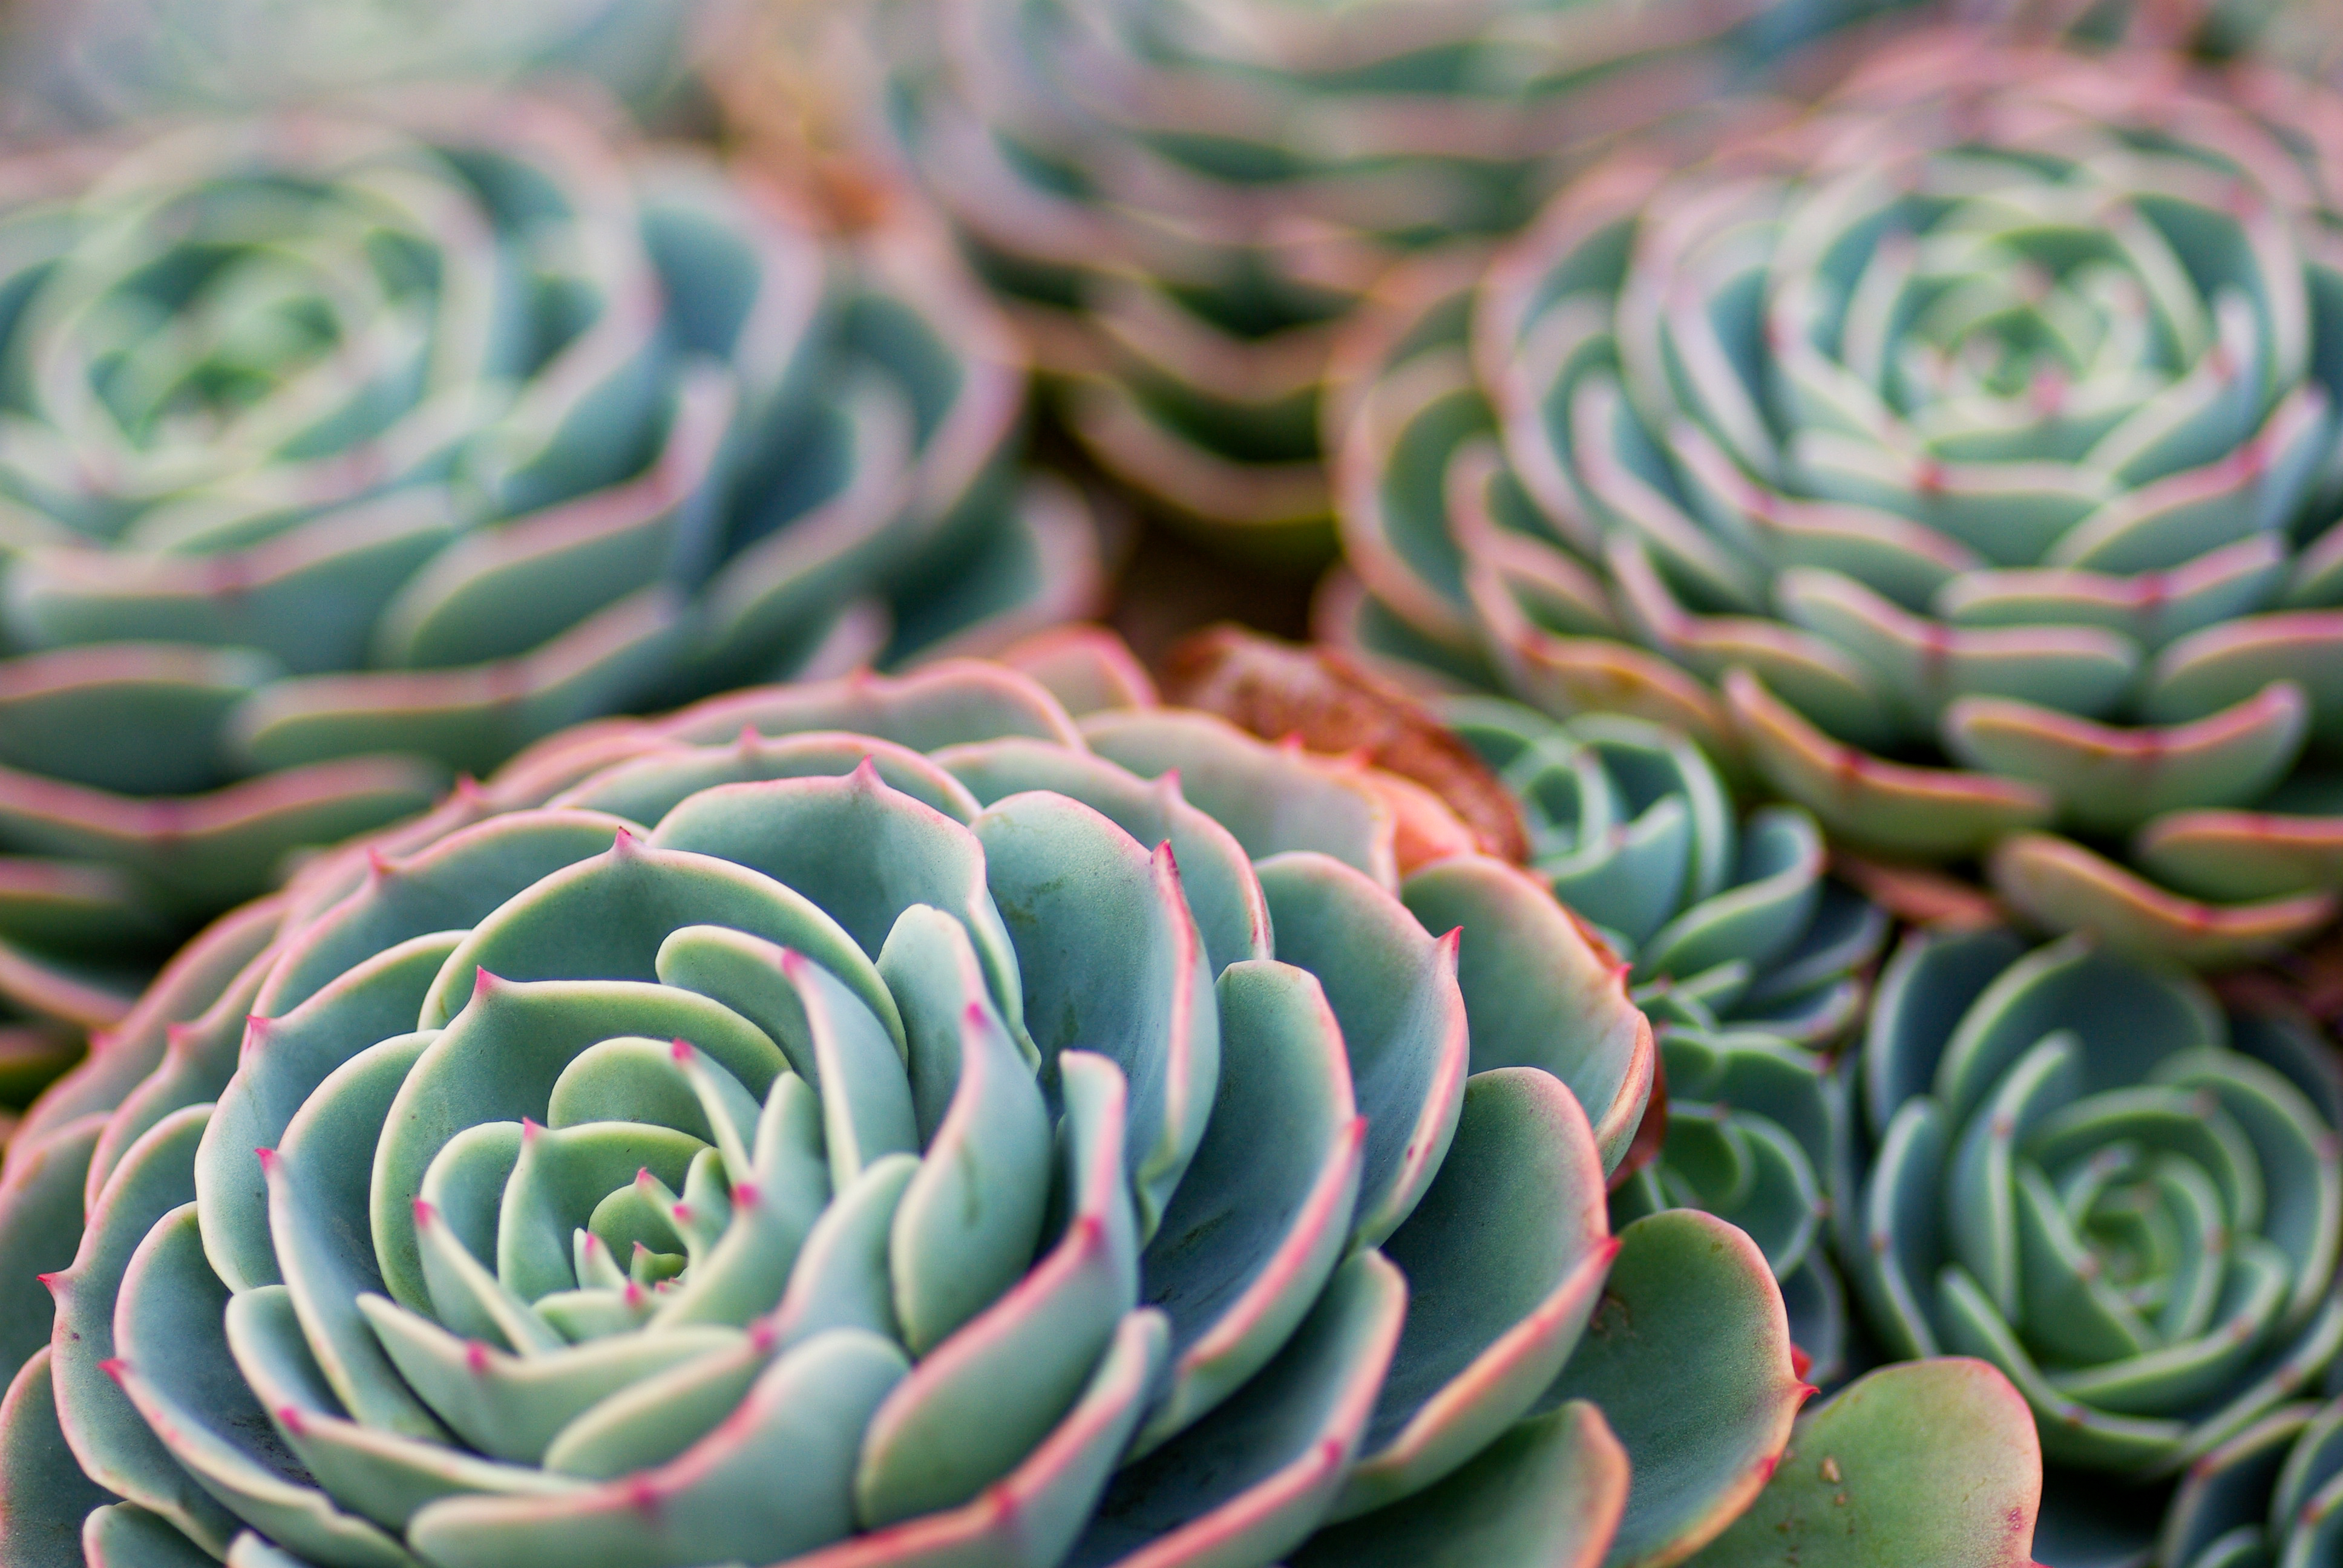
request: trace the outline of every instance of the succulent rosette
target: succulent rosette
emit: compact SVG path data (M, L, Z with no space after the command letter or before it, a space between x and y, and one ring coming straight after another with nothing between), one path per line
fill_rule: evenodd
M1484 276L1431 269L1364 342L1342 467L1346 544L1365 593L1330 601L1352 637L1490 673L1550 711L1623 706L1739 751L1765 780L1848 841L1903 857L1986 860L1996 889L2031 920L2138 950L2223 964L2300 937L2332 919L2343 874L2343 468L2336 461L2343 301L2334 191L2343 103L2276 73L2194 79L2177 58L2141 52L2088 59L1939 35L1882 57L1809 116L1755 124L1703 160L1645 148L1579 181Z
M1532 215L1571 156L1625 128L1697 109L1733 85L1783 68L1803 44L1895 0L1750 0L1618 7L1556 0L1417 0L1373 5L1288 4L1283 0L957 0L937 6L913 1L881 15L892 137L953 221L980 269L1016 307L1044 367L1061 381L1065 421L1107 469L1215 540L1255 554L1322 554L1329 506L1319 443L1321 394L1334 330L1394 258L1433 239L1512 232Z
M953 660L899 679L870 676L723 697L668 720L594 725L538 748L421 821L312 863L279 895L228 917L173 962L128 1028L35 1107L0 1178L0 1322L22 1366L0 1410L0 1557L324 1564L1442 1563L1672 1563L1710 1541L1765 1488L1802 1400L1777 1289L1755 1244L1710 1215L1666 1212L1611 1233L1604 1190L1643 1118L1653 1037L1621 974L1530 876L1475 853L1398 869L1390 811L1375 791L1203 714L1109 705L1077 721L1038 682L1001 665ZM25 1329L35 1268L56 1301L51 1332ZM1074 663L1052 676L1071 694L1117 695Z
M1889 927L1885 910L1827 873L1825 843L1812 816L1797 807L1771 805L1741 817L1730 786L1701 748L1681 732L1624 715L1594 714L1563 722L1503 698L1450 699L1442 715L1492 768L1522 805L1529 834L1531 869L1632 966L1633 996L1661 1028L1753 1028L1815 1048L1832 1047L1853 1025L1866 996L1868 967L1883 950Z
M1869 971L1889 934L1885 911L1826 873L1822 835L1807 812L1772 805L1739 819L1729 786L1701 749L1682 733L1623 715L1591 715L1562 723L1506 699L1453 698L1442 712L1522 803L1530 839L1530 869L1630 964L1631 996L1654 1020L1667 1098L1665 1138L1654 1158L1616 1188L1610 1206L1614 1225L1674 1206L1723 1215L1756 1240L1783 1284L1795 1341L1822 1382L1834 1380L1844 1360L1844 1296L1827 1256L1828 1175L1845 1154L1845 1100L1825 1054L1852 1028L1868 994Z
M851 240L828 237L701 156L636 148L550 102L420 88L340 111L196 121L128 143L24 156L6 165L5 431L0 459L0 991L29 1015L110 1026L152 966L195 922L269 887L291 848L340 839L428 806L454 770L481 773L562 725L758 679L984 645L1080 611L1098 584L1096 548L1079 505L1055 489L1019 489L1007 460L1022 402L1020 363L1003 326L913 218Z
M2196 1470L2331 1374L2343 1337L2336 1256L2343 1231L2343 1088L2328 1041L2288 1012L2227 1007L2189 970L2120 957L2073 935L2039 947L1997 928L1908 934L1883 971L1855 1073L1863 1168L1848 1174L1840 1246L1871 1331L1890 1355L1976 1354L2002 1369L2035 1410L2046 1462L2141 1484ZM2113 1511L2151 1529L2159 1505L2153 1495ZM2095 1489L2077 1480L2068 1488L2086 1515ZM2064 1483L2053 1475L2045 1522L2057 1510Z

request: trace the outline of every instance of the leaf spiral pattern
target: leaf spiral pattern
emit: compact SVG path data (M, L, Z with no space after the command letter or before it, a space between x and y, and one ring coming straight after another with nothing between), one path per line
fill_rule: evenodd
M1603 1199L1650 1090L1652 1034L1617 973L1534 881L1501 862L1460 855L1397 877L1381 797L1203 715L1122 707L1073 719L1040 685L1001 666L953 661L919 674L745 692L655 723L601 724L545 744L417 825L315 863L277 900L232 916L166 972L135 1036L92 1058L36 1106L0 1181L0 1282L46 1265L56 1317L0 1409L0 1561L78 1528L90 1559L524 1568L524 1564L1421 1563L1423 1541L1473 1541L1483 1563L1674 1562L1719 1533L1763 1486L1799 1402L1778 1289L1749 1239L1705 1214L1658 1214L1613 1237ZM1698 1402L1649 1397L1660 1365L1699 1369Z
M480 773L565 724L759 679L990 643L1082 610L1097 585L1096 550L1080 505L1056 488L1021 493L1005 459L1021 403L1020 363L1001 325L911 217L858 239L827 238L753 185L695 154L652 153L551 102L422 87L347 108L206 120L9 162L1 349L11 367L0 503L0 990L24 1012L85 1027L115 1024L156 960L197 922L273 885L287 850L345 839L427 806L455 769Z
M1451 262L1354 351L1365 377L1342 465L1346 543L1367 593L1329 604L1354 638L1481 667L1549 710L1625 706L1734 750L1836 836L1912 858L1986 858L1996 890L2036 923L2212 966L2268 950L2331 920L2343 872L2338 637L2343 637L2343 474L2335 460L2343 302L2335 198L2343 101L2276 73L2191 79L2186 61L2142 51L2095 60L1934 35L1883 56L1808 116L1761 116L1704 158L1646 146L1584 177L1487 274Z
M2115 956L2074 936L2035 949L2006 930L1908 935L1884 972L1860 1060L1858 1101L1870 1152L1845 1205L1842 1246L1872 1328L1892 1354L1973 1353L2002 1368L2034 1408L2046 1460L2132 1476L2170 1476L2214 1452L2317 1381L2343 1348L2343 1302L2334 1282L2343 1206L2343 1155L2336 1130L2343 1099L2327 1043L2283 1014L2227 1010L2193 974Z

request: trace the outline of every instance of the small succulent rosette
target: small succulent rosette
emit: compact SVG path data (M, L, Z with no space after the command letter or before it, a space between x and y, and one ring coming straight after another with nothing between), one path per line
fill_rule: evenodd
M2114 1482L2147 1486L2188 1473L2197 1493L2211 1459L2319 1388L2343 1348L2343 1301L2335 1280L2343 1215L2343 1082L2329 1042L2290 1013L2225 1007L2191 972L2111 954L2074 935L2040 947L1999 928L1907 935L1883 971L1855 1079L1864 1155L1845 1177L1841 1249L1871 1332L1890 1355L1976 1354L2005 1371L2035 1411L2049 1474L2044 1533L2076 1541L2113 1518L2144 1546L2162 1503L2157 1491L2107 1501Z
M1322 556L1330 503L1321 462L1319 407L1334 330L1394 258L1432 240L1512 232L1530 217L1571 156L1626 128L1698 110L1735 85L1787 67L1804 44L1896 0L1738 0L1721 5L1592 6L1537 0L1405 0L1392 5L1321 6L1267 0L913 0L881 13L891 134L992 285L1016 307L1043 367L1061 380L1065 422L1106 469L1213 540L1248 554Z
M1442 713L1523 804L1533 872L1630 964L1631 995L1655 1022L1666 1096L1665 1141L1615 1189L1610 1208L1614 1224L1673 1207L1695 1208L1727 1218L1758 1241L1783 1286L1795 1340L1818 1382L1835 1381L1845 1355L1844 1295L1828 1256L1828 1174L1844 1157L1845 1100L1825 1054L1852 1029L1868 994L1870 970L1889 936L1886 911L1826 873L1824 841L1811 816L1795 807L1766 806L1741 819L1728 785L1699 748L1679 732L1623 715L1591 715L1563 723L1502 698L1454 698Z
M759 679L989 646L1086 608L1101 580L1091 523L1070 495L1015 480L1022 369L1005 327L914 219L848 241L825 236L700 155L638 149L551 102L421 88L345 109L193 122L130 142L19 156L1 168L7 380L0 454L0 992L26 1014L106 1027L191 924L271 886L288 849L343 839L428 806L454 771L482 773L563 725Z
M2046 929L2088 929L2124 949L2217 966L2295 940L2333 920L2343 879L2343 261L2332 182L2343 166L2343 100L2276 72L2197 78L2177 56L2029 52L1961 34L1889 52L1807 117L1758 122L1703 160L1631 152L1575 184L1483 276L1463 262L1427 267L1358 342L1338 481L1354 587L1329 597L1327 622L1361 643L1493 678L1551 712L1624 707L1727 749L1845 841L1903 858L1986 861L1996 890Z
M647 120L661 119L686 101L705 0L507 0L487 6L446 0L405 4L376 0L25 0L11 7L0 77L11 90L5 117L33 127L99 126L159 113L196 110L241 112L266 104L326 99L352 90L416 80L583 78L598 84Z
M1672 1211L1611 1233L1604 1192L1645 1110L1654 1040L1619 972L1526 873L1473 853L1400 870L1383 797L1318 763L1193 712L1107 706L1078 720L1037 681L999 664L951 660L900 678L868 676L726 696L664 721L593 725L540 747L418 823L314 862L280 895L230 916L174 961L128 1029L35 1107L0 1179L0 1331L16 1374L0 1411L0 1550L80 1537L91 1560L499 1568L751 1563L1526 1564L1679 1562L1746 1510L1778 1465L1801 1400L1780 1294L1755 1244L1713 1216ZM2025 1450L2012 1450L1986 1491L2031 1510Z

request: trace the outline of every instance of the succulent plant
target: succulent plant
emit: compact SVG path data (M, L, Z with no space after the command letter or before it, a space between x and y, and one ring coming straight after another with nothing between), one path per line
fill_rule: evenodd
M1702 160L1646 147L1584 177L1483 276L1463 261L1426 266L1348 351L1361 369L1340 468L1347 548L1364 590L1330 596L1325 618L1367 645L1489 674L1547 711L1624 707L1734 750L1838 839L1912 858L1986 859L1995 888L2030 920L2137 950L2219 965L2298 938L2332 920L2343 878L2343 484L2335 412L2343 380L2343 269L2332 183L2343 162L2343 102L2276 72L2191 78L2183 61L2146 53L2095 59L1936 35L1884 55L1809 116L1755 125Z
M229 917L174 961L127 1030L35 1106L0 1179L0 1330L24 1364L0 1409L0 1558L13 1566L81 1539L94 1562L226 1553L240 1564L776 1563L1522 1563L1674 1561L1716 1535L1765 1486L1801 1402L1778 1292L1755 1244L1709 1215L1656 1214L1613 1236L1603 1199L1650 1088L1652 1033L1618 972L1529 876L1473 853L1398 873L1390 814L1374 792L1202 714L1106 706L1076 723L1042 686L1000 665L968 662L727 696L659 722L605 722L544 744L418 823L311 862L282 894ZM25 1342L20 1301L40 1268L57 1302L46 1344ZM1071 666L1054 672L1069 690L1113 691Z
M5 440L0 454L0 992L28 1014L107 1026L189 925L269 887L287 849L342 839L429 805L453 769L481 772L571 721L785 674L986 645L1081 609L1098 585L1097 550L1080 505L1056 488L1018 489L1004 449L1018 429L1022 381L1006 330L913 216L856 239L829 239L699 156L632 151L575 112L530 99L420 89L367 108L201 121L129 143L22 156L7 166ZM128 957L131 979L74 969L96 954Z
M1453 698L1443 714L1523 804L1533 870L1630 964L1631 996L1654 1020L1667 1101L1664 1142L1616 1188L1610 1207L1614 1226L1679 1205L1720 1214L1754 1237L1783 1285L1796 1342L1819 1382L1834 1382L1845 1358L1843 1292L1827 1257L1828 1176L1845 1155L1845 1100L1825 1054L1853 1026L1867 994L1868 972L1889 934L1885 911L1826 874L1822 836L1810 816L1795 807L1768 806L1739 820L1730 789L1711 761L1682 733L1623 715L1591 715L1563 723L1502 698Z
M1570 0L1420 0L1375 6L1291 5L1280 0L910 0L881 16L892 134L991 283L1018 307L1043 367L1062 382L1065 420L1107 469L1229 548L1286 556L1322 554L1329 505L1319 448L1319 400L1334 329L1396 256L1448 236L1508 233L1529 216L1572 156L1629 126L1697 109L1731 85L1785 68L1800 44L1899 0L1757 0L1724 5L1612 6Z
M325 99L357 89L421 80L585 77L598 82L642 115L656 118L685 96L701 0L514 0L489 8L441 0L411 5L360 0L25 0L12 7L4 30L9 120L38 129L104 125L147 115L198 110L240 112L269 103Z
M1999 1366L2035 1410L2046 1461L2136 1483L2167 1479L2197 1467L2304 1392L2315 1391L2343 1347L2343 1301L2335 1280L2343 1225L2343 1082L2328 1043L2288 1013L2225 1008L2190 971L2114 955L2075 935L2036 948L2006 929L1908 934L1883 970L1855 1077L1864 1155L1844 1178L1840 1246L1871 1331L1891 1355L1973 1354ZM2053 1473L2045 1503L2046 1531L2066 1485ZM2129 1508L2149 1528L2157 1509Z
M1465 697L1446 701L1442 713L1520 800L1529 823L1530 866L1633 967L1634 998L1661 1027L1756 1029L1814 1048L1833 1046L1854 1023L1865 998L1865 970L1884 948L1889 925L1885 910L1828 874L1824 837L1807 811L1774 804L1740 818L1731 788L1702 749L1683 733L1624 715L1594 714L1562 722L1506 699Z

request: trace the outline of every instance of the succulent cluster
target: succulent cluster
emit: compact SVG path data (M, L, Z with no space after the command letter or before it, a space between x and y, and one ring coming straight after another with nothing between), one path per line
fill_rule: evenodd
M1783 66L1803 42L1886 8L1894 0L1763 0L1718 5L1603 6L1556 0L1413 0L1368 7L1244 0L954 0L896 6L883 29L895 137L989 280L1019 308L1043 367L1064 380L1067 423L1116 477L1222 539L1259 554L1316 550L1330 508L1319 447L1321 393L1334 331L1396 256L1452 235L1508 233L1523 224L1584 149L1632 126L1699 111L1721 94Z
M1795 807L1766 806L1741 819L1728 784L1697 746L1679 732L1623 715L1592 715L1562 723L1502 698L1456 698L1443 714L1523 803L1532 869L1628 964L1632 996L1654 1021L1665 1097L1664 1135L1650 1159L1615 1185L1610 1209L1614 1226L1674 1207L1696 1209L1727 1218L1756 1241L1783 1287L1795 1341L1819 1382L1835 1382L1846 1359L1844 1294L1829 1256L1829 1180L1845 1156L1845 1099L1826 1055L1852 1029L1868 997L1869 973L1889 934L1885 911L1826 873L1823 838L1810 816Z
M0 29L0 1568L2334 1568L2343 1553L2343 32L2328 0L27 0ZM1299 616L1333 536L1309 648L1202 621L1214 589ZM1155 674L1097 626L1120 558L1118 624L1163 656ZM1027 370L1051 398L1025 461ZM1192 581L1216 551L1260 583Z
M1751 126L1690 166L1646 150L1583 179L1493 267L1430 266L1363 342L1340 475L1349 556L1367 591L1332 597L1329 617L1366 645L1480 669L1550 710L1624 708L1676 722L1730 749L1844 840L1910 857L1986 857L1996 889L2034 921L2204 963L2236 962L2327 924L2343 882L2343 798L2331 759L2343 744L2343 468L2336 461L2343 322L2333 182L2343 165L2343 102L2273 73L2194 81L2164 55L2087 58L1935 35L1878 60L1812 115Z
M1705 1214L1658 1213L1612 1234L1604 1193L1644 1112L1654 1040L1619 972L1531 877L1473 853L1397 872L1390 814L1373 791L1202 714L1108 707L1077 722L1040 685L999 665L963 663L724 697L666 721L595 726L538 749L423 820L314 865L186 950L126 1031L35 1107L0 1180L8 1360L23 1362L0 1413L0 1555L79 1537L96 1560L201 1550L245 1563L1081 1563L1392 1564L1678 1561L1726 1529L1776 1470L1803 1396L1774 1279L1750 1239ZM2031 1448L2003 1442L1979 1483L2014 1564L2030 1531ZM1809 1424L1906 1408L1958 1364L1861 1386ZM1981 1435L2008 1422L1986 1389L1968 1400ZM48 1271L55 1330L19 1294Z
M1081 610L1096 588L1097 550L1077 501L1019 480L1007 461L1022 404L1019 359L1003 329L914 219L849 241L828 237L702 156L632 150L568 108L508 95L421 88L346 108L205 120L112 144L22 156L5 166L5 440L0 440L0 991L24 1012L86 1026L114 1023L152 962L194 922L269 887L287 851L367 829L429 805L454 770L482 772L564 724L758 679L990 642Z

